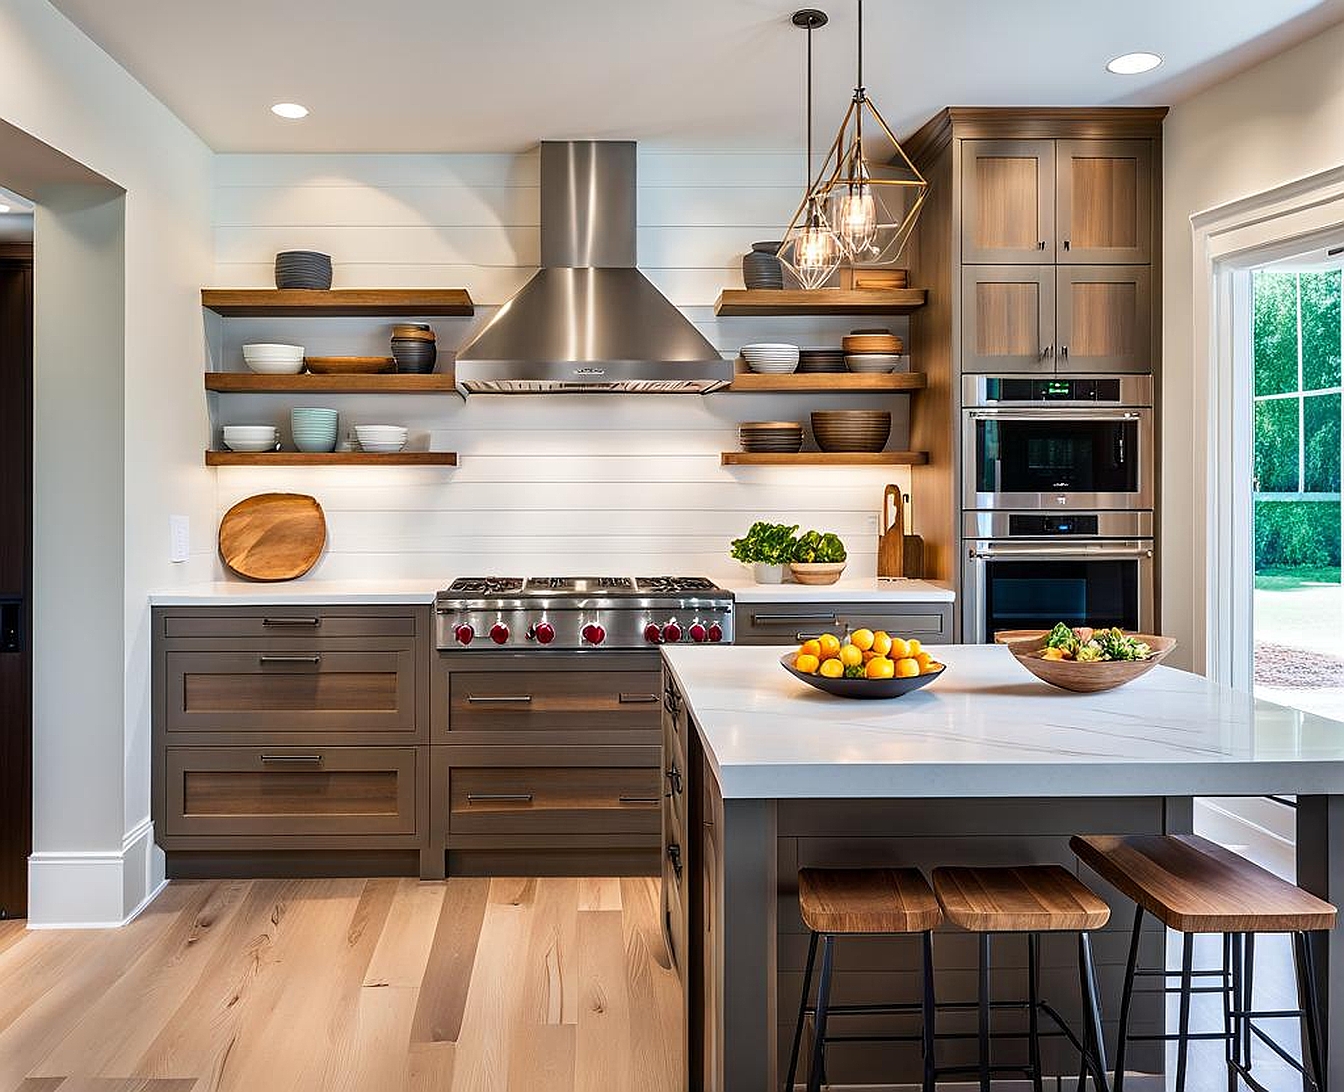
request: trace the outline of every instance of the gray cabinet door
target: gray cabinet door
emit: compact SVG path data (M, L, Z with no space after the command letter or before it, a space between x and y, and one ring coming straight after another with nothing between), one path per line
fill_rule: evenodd
M1056 145L1058 246L1053 259L1062 264L1145 264L1150 262L1153 221L1153 153L1151 140L1060 140Z
M966 266L962 272L962 371L973 373L1054 372L1055 331L1055 266Z
M1061 266L1058 270L1058 291L1057 312L1058 335L1057 371L1062 372L1151 372L1156 353L1153 341L1150 269L1146 266Z
M458 836L481 835L575 834L660 835L662 792L658 768L575 766L557 768L504 766L500 767L452 767L449 772L448 823L450 846Z
M839 634L859 628L883 629L895 636L914 637L924 642L949 641L951 637L952 603L931 601L896 603L889 602L739 603L736 608L735 625L735 643L746 645L792 645L826 632Z
M967 264L1053 264L1055 251L1055 141L1047 140L962 140L962 261Z

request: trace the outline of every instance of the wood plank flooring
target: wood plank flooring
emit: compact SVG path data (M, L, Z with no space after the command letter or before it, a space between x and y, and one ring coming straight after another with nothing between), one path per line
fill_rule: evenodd
M0 1092L396 1092L570 1092L574 1090L671 1090L681 1086L681 991L662 943L655 878L453 879L433 884L407 879L278 880L175 882L134 922L119 931L24 931L16 924L0 922Z

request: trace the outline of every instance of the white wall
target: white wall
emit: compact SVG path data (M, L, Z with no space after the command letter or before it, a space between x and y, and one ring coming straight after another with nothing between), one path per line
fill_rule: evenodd
M89 352L61 328L94 324L106 299L71 307L57 290L63 271L44 256L43 223L56 255L64 253L50 226L63 210L39 208L36 220L36 355L37 595L35 605L35 855L30 869L32 917L40 923L120 920L143 898L154 877L149 841L149 631L146 595L151 588L199 578L212 572L213 483L199 456L208 421L199 386L204 349L197 291L210 274L210 152L182 123L44 0L8 0L0 9L0 118L84 164L125 190L122 232L124 297L121 342L105 346L107 359L124 368L124 381L109 390L103 352ZM191 514L197 534L197 558L185 567L167 562L167 514ZM71 594L85 584L97 593L71 603L41 590L62 582ZM93 408L106 416L93 433L80 432L81 416ZM44 517L60 500L70 511L57 524ZM86 642L61 636L82 625L92 639ZM65 503L97 492L94 504ZM74 401L62 425L62 398Z
M1197 534L1196 477L1204 472L1194 447L1193 422L1207 410L1207 391L1195 388L1191 318L1194 271L1190 215L1344 162L1344 27L1344 23L1172 108L1164 126L1163 455L1163 632L1180 639L1179 667L1203 663L1203 589L1206 560Z
M265 488L311 491L329 513L329 550L315 573L336 578L397 574L444 578L469 572L670 571L737 574L726 544L758 517L823 526L846 539L855 575L875 572L875 516L886 481L909 482L905 469L720 467L719 452L736 448L736 424L748 420L803 420L812 409L877 406L896 410L895 447L905 444L905 399L721 395L709 396L565 396L312 399L343 411L343 423L408 423L413 445L460 452L458 470L301 470L224 469L218 475L218 509ZM466 286L479 306L475 319L436 321L442 354L458 345L531 275L538 259L538 156L219 156L215 202L216 285L269 286L277 249L314 248L334 255L336 286ZM722 287L741 286L740 257L753 240L777 238L798 200L798 154L667 153L640 147L638 261L646 274L728 356L745 342L769 339L831 345L861 321L843 318L715 319L712 305ZM220 367L241 369L241 343L252 340L295 340L313 353L386 353L388 323L369 320L273 320L226 321L212 349ZM286 422L291 400L258 396L218 396L215 423ZM905 320L888 323L904 335Z

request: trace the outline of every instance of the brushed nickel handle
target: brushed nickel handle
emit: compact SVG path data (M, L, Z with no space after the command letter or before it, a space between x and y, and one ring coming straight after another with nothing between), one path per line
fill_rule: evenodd
M1045 240L1039 240L1037 243L1037 249L1041 251L1045 250L1047 245Z
M321 658L320 654L304 655L275 655L261 654L258 659L260 664L309 664L316 665L320 663Z
M834 612L799 612L787 614L752 614L752 621L756 624L784 624L813 621L821 621L833 624L838 624L838 620Z
M1063 248L1066 252L1071 250L1071 241L1068 239L1063 239Z
M262 620L263 626L268 627L302 626L307 627L315 627L320 625L321 619L317 617L296 617L274 618L267 617Z
M680 844L674 843L667 846L666 855L673 868L676 879L680 879L683 873L683 867Z
M532 700L532 695L512 695L486 696L468 695L467 700L469 704L529 704Z
M1059 350L1059 354L1062 359L1067 359L1069 354L1069 350L1067 345L1061 345Z
M321 763L323 756L319 753L312 754L260 754L260 761L267 764L284 763L299 763L312 764Z
M1043 347L1040 352L1039 359L1047 359L1053 355L1054 347L1052 343Z
M819 632L810 633L802 632L795 632L794 639L799 642L802 642L819 638L823 634ZM838 618L834 624L839 625Z
M467 799L468 803L483 802L531 802L534 794L528 793L519 793L513 794L501 793L499 794L468 794Z
M657 804L660 798L655 796L644 796L622 795L619 798L619 802L623 804Z
M653 694L620 693L617 698L620 704L646 704L657 703L659 699L657 695Z

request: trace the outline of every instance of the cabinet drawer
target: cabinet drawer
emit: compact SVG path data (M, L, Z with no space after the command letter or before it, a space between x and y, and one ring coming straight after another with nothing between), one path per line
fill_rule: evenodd
M407 835L416 833L416 750L412 748L335 747L306 749L229 747L225 748L168 748L165 762L167 835L183 836Z
M168 651L163 655L166 732L207 731L234 732L282 731L415 733L416 656L409 643L391 647L355 651L293 648L262 651Z
M413 637L416 633L416 617L410 612L388 615L357 612L347 613L332 609L293 606L268 608L265 612L235 613L213 608L196 613L164 613L160 636L167 638L230 638L249 637L295 641L306 638L371 637Z
M659 835L661 824L661 799L660 770L643 767L491 768L452 768L449 773L449 836L460 834L649 833Z
M582 732L621 729L657 730L661 707L661 678L659 672L587 672L521 671L517 672L452 672L449 677L449 731L535 731L564 729Z
M851 632L859 627L885 631L892 635L906 638L915 637L923 642L936 641L949 641L951 637L951 604L914 604L894 610L890 607L880 608L846 607L840 613L842 629Z
M736 643L751 645L774 644L795 644L824 632L839 634L858 628L884 629L894 636L916 637L922 640L950 640L952 604L936 602L886 603L849 603L821 604L744 604L739 607Z

